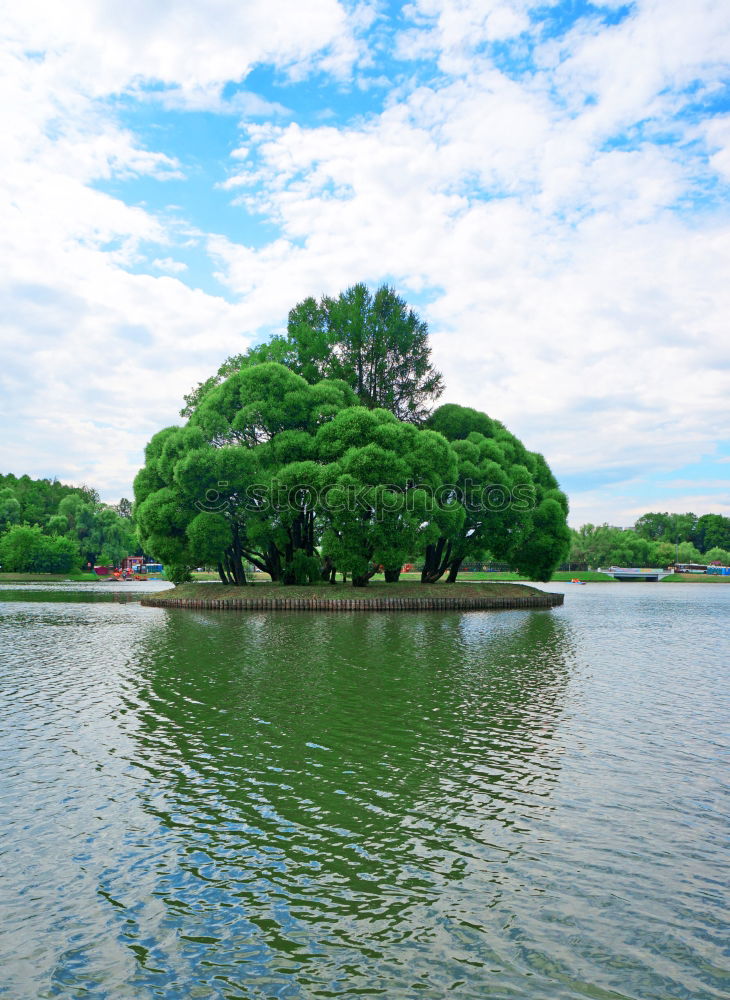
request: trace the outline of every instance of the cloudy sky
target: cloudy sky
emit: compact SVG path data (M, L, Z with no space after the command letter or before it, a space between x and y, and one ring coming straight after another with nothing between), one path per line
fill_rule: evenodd
M0 338L0 471L89 483L109 501L128 495L150 434L177 420L183 394L226 358L284 328L288 309L306 295L338 292L356 281L391 283L430 324L436 363L447 376L444 400L473 405L504 421L531 449L543 452L571 498L571 524L589 521L626 525L648 509L730 512L730 92L730 4L725 0L598 0L417 0L403 5L372 0L124 0L28 0L4 7L1 63Z

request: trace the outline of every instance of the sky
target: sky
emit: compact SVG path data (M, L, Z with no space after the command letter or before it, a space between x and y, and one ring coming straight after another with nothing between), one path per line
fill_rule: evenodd
M542 452L571 500L570 523L629 525L646 510L730 513L730 5L727 0L543 1L519 0L418 0L403 4L363 0L155 0L28 0L3 6L0 58L0 286L0 471L93 485L108 502L130 495L146 442L159 428L178 422L184 394L215 371L224 359L285 329L288 310L307 295L336 294L356 282L390 283L429 324L435 365L445 374L444 401L473 406L503 421L532 450Z

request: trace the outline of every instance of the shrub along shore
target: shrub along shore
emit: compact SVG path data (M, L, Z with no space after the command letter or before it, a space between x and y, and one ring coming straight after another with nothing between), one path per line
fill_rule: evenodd
M146 606L220 610L303 610L307 611L374 610L392 611L409 610L464 610L548 608L563 604L563 595L543 592L533 587L519 584L437 584L426 588L421 584L396 584L374 583L357 591L345 584L297 586L258 583L242 587L200 583L189 583L143 598L141 603Z

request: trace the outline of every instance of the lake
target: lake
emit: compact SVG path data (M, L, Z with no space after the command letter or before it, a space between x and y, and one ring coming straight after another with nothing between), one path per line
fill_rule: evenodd
M137 598L154 584L129 584L115 597L108 584L0 586L2 823L0 995L15 1000L50 998L305 1000L336 997L648 1000L724 998L730 996L728 824L730 585L630 584L546 585L566 593L565 606L549 611L329 614L202 612L141 608Z

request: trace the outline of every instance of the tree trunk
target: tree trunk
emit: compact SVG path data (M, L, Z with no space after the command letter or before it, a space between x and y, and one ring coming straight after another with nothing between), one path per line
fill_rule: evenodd
M238 531L237 528L234 532L233 554L234 558L235 579L238 586L242 586L248 583L243 565L242 550Z
M225 569L223 563L219 561L217 565L217 569L222 583L225 585L229 585L230 581L229 580Z
M251 563L260 571L270 575L272 582L277 582L280 578L280 556L277 548L272 543L265 552L256 551L248 549L242 549L242 553L250 563Z
M366 573L357 576L353 575L352 582L353 587L365 587L378 570L378 566L375 566Z
M463 560L462 558L454 558L449 567L449 574L447 580L448 583L455 583Z
M231 585L238 586L245 585L247 581L244 573L240 555L236 555L235 551L229 551L226 556L226 567L230 580Z
M426 548L424 564L421 576L421 583L433 584L439 581L451 562L452 543L442 536L435 545L430 543Z
M265 558L266 570L270 575L272 582L278 582L281 578L281 559L279 551L273 542L269 544Z
M336 582L336 568L330 556L325 556L322 566L321 573L321 577L323 581L333 584Z
M401 568L400 566L394 569L384 568L384 577L386 583L398 583L401 572Z
M305 547L307 556L311 557L315 554L314 537L314 519L315 515L313 510L311 510L306 513L306 518Z

